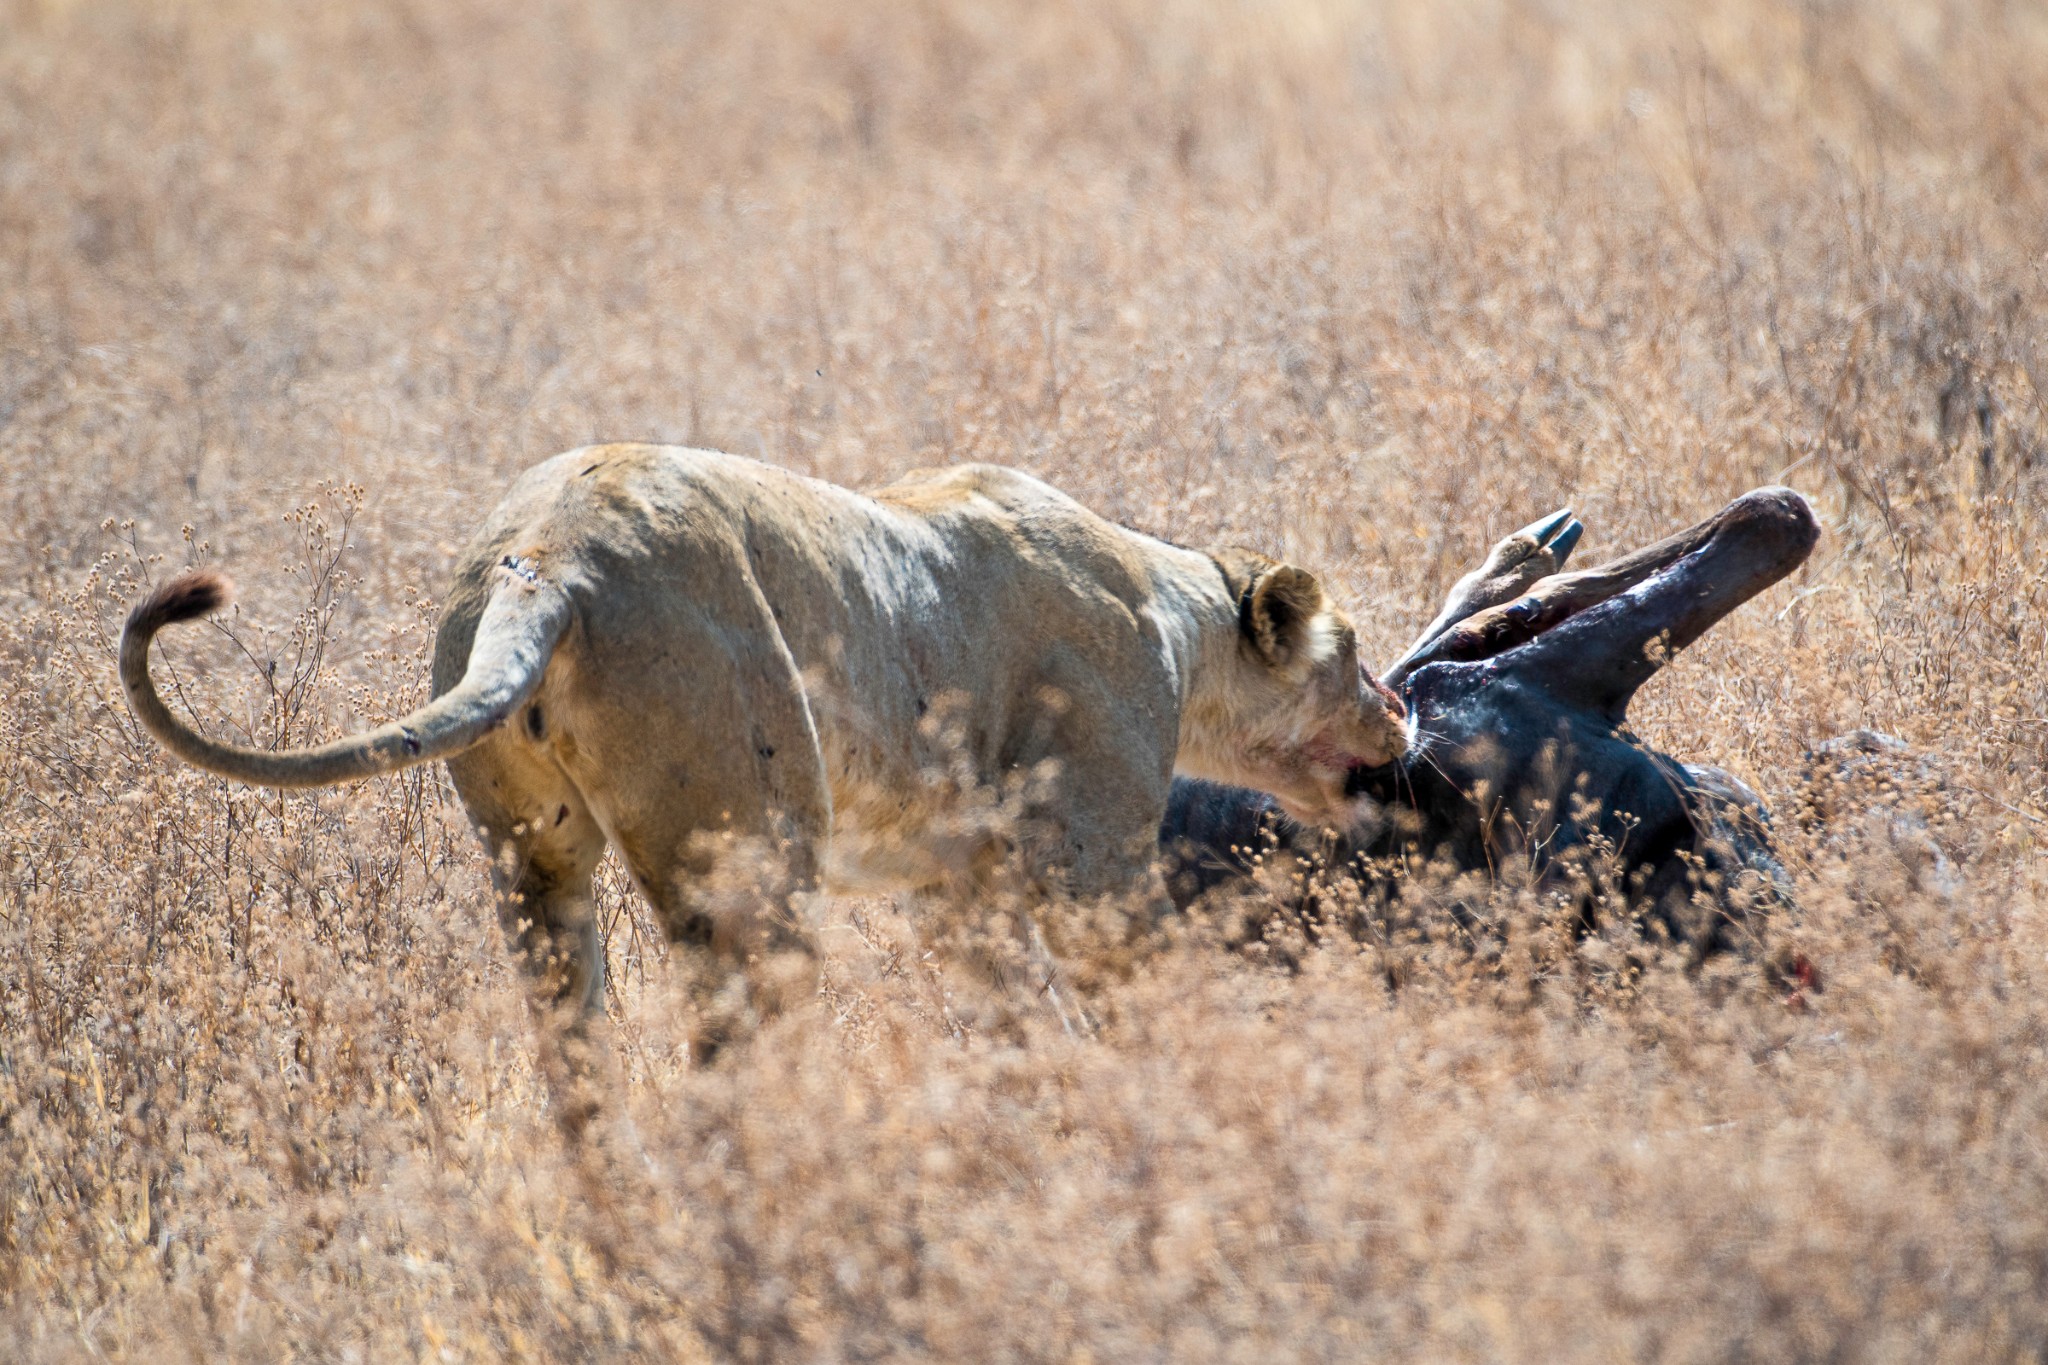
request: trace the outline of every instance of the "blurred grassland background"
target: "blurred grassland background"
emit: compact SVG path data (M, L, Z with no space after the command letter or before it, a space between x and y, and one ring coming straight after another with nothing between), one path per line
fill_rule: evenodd
M7 1360L541 1360L2006 1359L2048 1354L2048 874L2044 874L2048 496L2048 11L2021 3L981 3L109 3L0 0L0 1351ZM453 553L516 470L564 447L611 438L709 444L852 484L958 459L1020 464L1141 530L1286 553L1327 574L1384 662L1499 534L1566 503L1588 522L1587 562L1648 541L1774 479L1810 495L1828 530L1811 564L1691 649L1634 708L1653 744L1734 770L1772 800L1826 992L1795 1011L1741 973L1628 967L1622 928L1576 943L1528 886L1502 885L1490 951L1424 933L1313 944L1282 914L1267 951L1227 952L1206 919L1097 997L1104 1035L1080 1044L1031 1013L980 1029L938 930L885 900L841 906L821 1000L692 1070L678 973L618 876L606 874L621 1159L568 1148L554 1130L476 845L438 769L308 797L239 789L175 765L127 716L111 667L120 614L147 581L196 558L239 576L240 616L168 642L183 705L224 733L298 743L400 713L424 696L424 650ZM1857 726L1902 736L1914 752L1850 783L1816 782L1809 746Z

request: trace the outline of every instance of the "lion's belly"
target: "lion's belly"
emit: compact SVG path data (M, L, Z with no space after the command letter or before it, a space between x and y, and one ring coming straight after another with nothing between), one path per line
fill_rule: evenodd
M1029 717L1002 695L1011 691L1007 680L977 698L956 689L913 688L914 710L887 719L871 712L849 725L843 709L820 719L819 734L833 811L827 876L862 886L923 887L985 876L1004 850L1014 844L1021 785L1005 776L1017 777L1058 748L1049 734L1033 734Z
M944 882L960 860L959 836L948 831L962 822L940 818L927 792L914 785L891 785L863 779L842 779L832 783L833 821L824 869L827 880L842 888L899 890L926 887Z

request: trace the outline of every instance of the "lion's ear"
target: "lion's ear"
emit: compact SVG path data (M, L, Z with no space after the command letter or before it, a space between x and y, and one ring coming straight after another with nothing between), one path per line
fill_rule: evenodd
M1279 564L1258 575L1243 598L1239 626L1257 653L1275 668L1288 668L1312 653L1319 620L1325 609L1325 595L1315 575L1292 565Z

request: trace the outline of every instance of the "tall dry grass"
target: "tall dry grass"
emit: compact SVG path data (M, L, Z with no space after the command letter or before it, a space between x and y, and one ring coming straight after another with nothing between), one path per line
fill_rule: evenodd
M1997 1359L2048 1354L2048 882L2043 267L2048 257L2048 20L2016 3L1280 3L532 4L4 1L0 42L0 1357L52 1359ZM1022 464L1142 529L1285 551L1330 573L1384 660L1503 529L1568 502L1590 523L1589 557L1644 542L1774 478L1810 493L1828 527L1813 563L1688 652L1637 704L1638 728L1666 749L1733 768L1773 799L1825 992L1804 1012L1560 936L1526 890L1498 891L1506 950L1462 953L1433 940L1231 954L1199 918L1129 978L1101 973L1092 1043L1031 1012L982 1027L945 926L880 900L842 905L825 937L825 994L701 1069L688 1065L680 973L615 877L603 894L615 980L611 1136L579 1149L556 1136L475 842L438 771L293 797L232 787L172 763L127 716L111 668L119 613L149 579L196 559L241 576L241 614L170 643L179 702L217 731L284 743L367 723L413 705L451 553L518 467L574 443L624 437L708 443L849 482L970 457ZM1857 725L1902 735L1916 756L1834 786L1809 782L1808 746Z

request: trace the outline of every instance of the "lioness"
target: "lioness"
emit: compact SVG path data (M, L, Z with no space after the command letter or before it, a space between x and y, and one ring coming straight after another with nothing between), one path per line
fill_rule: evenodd
M893 851L898 879L934 880L945 859L900 860L934 841L933 769L965 763L975 784L1035 773L1025 821L1032 870L1071 896L1140 891L1159 899L1156 834L1175 771L1265 790L1302 821L1348 821L1347 776L1397 759L1406 747L1399 702L1361 664L1352 627L1309 572L1238 549L1198 553L1112 524L1032 476L980 464L918 474L866 495L731 455L650 445L608 445L566 452L523 473L462 555L435 645L432 702L402 720L312 749L267 752L209 741L165 709L146 668L149 642L162 627L221 608L232 587L218 572L189 572L162 585L131 612L121 641L120 676L137 717L178 756L238 781L282 788L335 784L442 758L494 858L505 926L550 998L591 1011L601 1006L603 957L589 900L593 870L609 842L674 939L733 953L784 916L772 897L737 915L704 887L721 836L755 838L785 864L790 892L818 883L827 853Z

